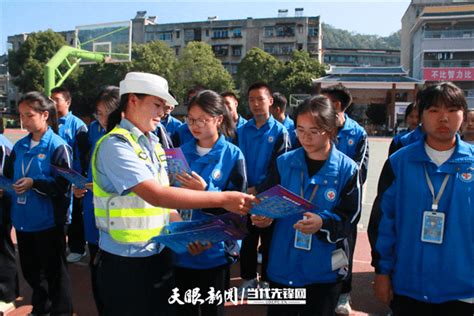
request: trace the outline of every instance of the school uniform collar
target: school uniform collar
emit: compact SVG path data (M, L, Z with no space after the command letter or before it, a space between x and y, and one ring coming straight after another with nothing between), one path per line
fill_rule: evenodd
M270 129L278 122L272 117L274 116L270 115L269 118L258 130L266 129ZM255 119L253 118L247 122L248 126L248 127L252 127L256 129L257 129Z
M212 148L207 154L203 156L199 156L196 148L197 144L197 140L194 138L187 143L182 147L183 152L191 154L198 156L198 157L195 161L199 163L217 162L220 158L221 153L223 149L227 146L227 142L224 135L220 135L217 141Z
M340 132L345 133L349 132L353 130L355 126L356 125L354 120L353 120L345 113L344 112L345 121L343 126L342 127L339 131Z
M326 161L321 168L316 174L311 177L310 182L314 184L323 183L323 178L328 177L337 177L339 172L339 161L341 158L341 153L337 150L335 145L332 142L330 153ZM294 150L295 154L289 165L293 168L302 170L308 177L305 156L305 152L303 147Z
M466 143L461 140L459 135L456 133L456 143L454 151L450 158L444 163L440 166L436 168L438 172L450 173L454 173L459 171L459 165L468 165L473 163L473 159L474 151L472 148L472 146ZM408 156L408 160L415 162L426 163L431 163L431 160L427 154L425 148L426 135L410 146L407 146L407 148L414 148L410 152Z
M32 150L35 150L43 148L47 148L54 133L50 126L47 130L43 135L40 140L37 146L33 147ZM23 139L23 140L20 144L22 148L23 146L26 150L30 150L30 146L32 138L32 133L29 133L27 137Z
M72 119L72 112L69 111L66 115L60 118L59 117L58 123L61 124L65 124L71 117Z

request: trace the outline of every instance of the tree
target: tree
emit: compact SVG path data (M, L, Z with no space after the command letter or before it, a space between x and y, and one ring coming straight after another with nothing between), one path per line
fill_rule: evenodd
M232 77L225 69L220 61L214 55L211 48L208 44L201 42L190 42L185 48L181 56L179 56L176 71L175 81L177 87L176 91L179 97L183 98L187 90L198 85L211 89L219 93L228 90L234 90L235 86Z
M277 76L280 72L283 66L282 62L270 54L265 52L259 48L256 47L249 50L238 66L237 78L242 96L246 93L248 88L252 83L260 81L265 82L271 86L274 86L277 81Z
M17 51L9 51L9 58L8 62L10 74L14 77L13 82L23 94L29 91L44 91L44 77L43 73L44 67L49 60L66 42L62 36L49 29L43 32L31 33L26 40ZM76 76L72 75L69 80L75 80Z
M325 73L324 66L321 65L317 59L312 58L307 51L293 51L291 60L286 63L283 68L279 77L283 79L275 88L281 92L288 96L292 94L296 93L311 94L313 86L312 79L322 77Z

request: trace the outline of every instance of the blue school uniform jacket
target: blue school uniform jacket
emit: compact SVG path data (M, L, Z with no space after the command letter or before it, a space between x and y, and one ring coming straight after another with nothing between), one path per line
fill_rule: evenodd
M247 178L244 158L242 153L238 147L226 141L222 134L209 153L203 156L198 155L196 149L196 139L193 139L181 147L182 150L191 169L200 175L207 183L206 191L237 191L246 192L247 188ZM188 253L178 254L176 265L182 267L197 269L208 269L229 263L224 247L224 243L218 243L199 255L193 256ZM204 209L200 210L193 210L192 220L197 220L206 217L206 213L217 215L224 214L228 212L223 209Z
M166 117L167 118L161 120L161 123L165 128L169 137L172 138L176 132L177 130L183 123L179 120L174 117L170 114Z
M276 162L277 157L289 150L290 145L287 130L283 125L270 116L267 122L257 130L254 119L249 120L246 124L240 127L237 131L237 143L245 158L247 170L249 187L256 187L258 193L260 191L260 187L269 175L269 171Z
M345 154L355 161L359 167L361 183L364 184L367 177L367 173L369 157L368 136L365 130L355 121L345 114L345 122L342 128L338 132L336 145L337 149Z
M174 147L178 147L190 141L194 138L191 132L190 131L187 123L184 123L176 129L176 131L172 138L171 137Z
M402 136L397 140L396 141L394 137L393 146L391 143L389 150L389 156L401 148L409 145L423 138L425 134L423 130L421 125L418 125L415 129L407 133Z
M97 245L99 240L99 232L96 226L94 213L93 198L93 193L88 190L85 195L83 199L84 226L85 240L90 243ZM88 129L88 141L89 145L88 166L88 182L92 183L92 173L90 161L91 161L91 156L95 148L96 143L101 137L105 135L105 131L102 127L98 121L93 121L90 125Z
M278 283L295 287L318 283L324 283L335 282L344 276L343 266L333 267L332 262L333 253L336 249L343 248L344 241L350 232L351 222L354 221L360 211L360 188L357 165L348 157L342 153L333 145L328 159L317 173L310 178L308 174L304 148L299 148L282 155L277 160L277 168L281 185L299 196L303 187L304 198L309 199L315 187L319 186L312 201L317 206L313 212L322 217L323 225L319 232L312 234L311 251L294 248L296 231L292 226L304 217L300 214L275 220L267 272L269 279ZM303 173L303 183L300 181Z
M87 134L87 127L83 121L74 115L70 111L66 116L59 118L58 123L58 133L61 138L65 140L68 145L72 148L73 152L73 169L79 172L85 173L87 170L88 149Z
M45 230L55 226L61 226L66 223L67 213L70 203L70 185L68 181L53 172L50 166L51 164L66 168L71 168L71 150L64 140L53 132L50 127L40 140L38 145L30 149L31 134L19 140L15 145L10 156L9 165L5 171L5 175L14 182L24 177L29 177L33 179L33 187L25 193L26 197L26 204L19 204L16 193L12 197L12 205L11 214L13 224L16 230L24 232L33 232Z
M372 264L378 274L390 275L394 293L429 303L440 303L448 301L474 297L474 200L474 148L457 137L455 151L447 161L437 168L426 153L423 139L399 150L388 158L379 179L378 195L374 203L368 230L370 243L372 248ZM448 173L450 177L439 203L438 211L445 213L444 235L442 244L427 243L421 240L423 216L423 211L431 211L432 197L425 176L425 168L433 184L435 194L438 194L442 182Z

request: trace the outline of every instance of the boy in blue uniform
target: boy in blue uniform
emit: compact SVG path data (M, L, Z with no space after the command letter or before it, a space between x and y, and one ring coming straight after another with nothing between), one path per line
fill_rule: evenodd
M370 220L368 233L372 251L372 261L376 274L374 288L375 296L386 304L390 304L395 315L472 315L474 308L474 272L473 268L474 250L472 241L474 228L474 204L472 198L474 187L474 152L473 147L462 141L457 133L466 115L467 105L463 91L452 83L445 82L427 87L421 91L417 104L418 110L426 135L418 141L397 151L386 161L379 180L378 195L374 203Z
M11 236L11 227L12 229L10 214L10 199L4 191L0 190L0 195L4 196L0 201L0 286L0 313L14 307L13 303L19 294L19 289L18 278L15 259L15 248ZM4 175L4 169L11 152L13 146L9 140L3 135L3 121L0 116L0 175Z
M70 186L67 180L53 173L51 165L67 168L71 168L71 148L53 131L57 131L56 111L55 104L45 96L38 92L29 92L19 101L19 113L24 127L29 131L28 135L17 142L12 151L9 162L5 170L5 177L12 179L15 193L12 197L11 218L16 231L21 268L24 276L33 291L32 296L33 314L72 315L72 307L69 276L67 270L65 236L64 229L67 219L67 212L70 205Z
M175 107L175 105L173 105L169 104L164 116L161 120L161 124L165 129L170 139L172 139L177 130L183 123L179 120L172 116L171 114ZM170 94L174 97L175 97L172 93Z
M59 129L58 133L73 150L73 169L81 173L86 174L87 168L87 156L88 152L87 131L87 127L84 122L69 111L72 99L69 91L65 88L61 87L56 87L51 92L51 99L55 101L59 120L58 119ZM83 225L82 200L73 198L71 221L68 230L68 242L70 253L67 258L68 262L78 262L85 254L85 245Z
M338 131L336 148L351 158L359 167L360 184L361 188L366 181L369 158L368 136L365 130L355 121L348 116L345 112L352 103L352 97L348 89L340 84L322 89L321 93L329 98L338 115ZM352 287L352 264L357 236L357 224L360 218L360 212L359 216L352 221L352 231L347 240L350 251L350 255L349 259L350 263L348 276L344 281L336 312L342 314L348 314L351 312L350 301L350 294Z
M287 100L285 96L279 92L275 92L273 95L273 104L270 108L270 112L275 119L285 126L288 132L290 139L291 147L294 148L296 147L296 133L294 121L286 113L287 104Z
M237 97L234 93L230 91L225 91L227 92L221 93L221 95L224 99L225 104L234 121L235 125L235 129L239 128L247 122L247 120L241 116L238 112L238 108L239 102Z
M248 177L248 193L252 194L256 194L261 191L261 187L269 175L272 165L276 163L276 158L287 151L290 147L288 133L285 127L270 115L270 108L273 102L271 87L264 83L253 83L248 90L248 97L250 110L254 117L237 130L237 143L245 157ZM249 224L249 232L242 242L241 257L240 265L243 282L241 286L241 290L251 287L253 288L257 287L257 249L259 238L261 239L262 261L262 271L261 286L269 286L266 282L266 269L268 261L268 255L271 238L271 227L265 228L258 228Z
M389 156L392 154L397 150L403 146L399 144L402 137L414 130L418 127L419 123L418 111L417 111L414 103L410 103L407 107L405 111L405 118L404 120L407 126L407 129L394 136L390 145L389 150Z
M181 147L181 148L192 171L189 175L177 177L181 187L196 190L219 191L237 190L246 193L247 187L247 180L244 157L239 148L225 139L225 137L232 137L234 130L234 122L224 103L223 98L213 91L204 90L191 99L188 109L188 125L195 138ZM182 293L199 287L201 293L208 293L211 286L216 291L223 293L229 281L229 265L232 261L231 254L227 253L223 242L214 245L208 250L199 255L179 254L177 258L175 273L177 286ZM177 307L178 315L197 315L201 313L208 316L224 314L224 304L206 304L198 306L189 304ZM225 209L204 209L183 210L188 213L187 220L197 220L214 215L226 214Z
M301 306L270 305L268 309L268 315L315 315L326 316L335 314L335 309L341 288L341 280L347 272L348 254L344 241L351 231L351 220L358 216L360 209L360 189L357 165L348 157L339 151L332 142L337 133L336 114L328 99L322 96L314 96L299 105L295 113L298 139L302 147L284 154L277 159L277 166L271 180L267 182L267 187L279 184L315 204L317 208L305 213L274 220L274 228L270 253L270 259L267 272L271 288L306 288L306 304ZM251 215L251 219L256 226L264 227L272 224L272 219L260 216Z

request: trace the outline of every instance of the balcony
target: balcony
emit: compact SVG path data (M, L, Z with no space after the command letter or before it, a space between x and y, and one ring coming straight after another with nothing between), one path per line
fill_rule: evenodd
M459 30L425 30L424 33L424 38L450 39L453 38L474 38L474 29L463 29Z
M422 39L421 50L426 52L427 51L453 51L457 50L470 51L474 51L474 37L467 37L465 38L426 38Z
M442 67L474 67L474 60L424 60L424 67L431 67L435 68Z

